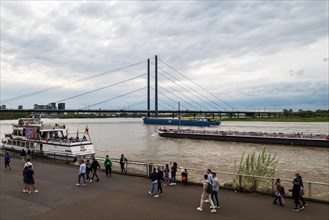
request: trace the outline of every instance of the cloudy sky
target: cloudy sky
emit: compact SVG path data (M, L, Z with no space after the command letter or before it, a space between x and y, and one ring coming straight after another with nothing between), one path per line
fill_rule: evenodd
M154 88L154 56L158 55L159 73L159 109L175 109L179 100L183 108L189 109L262 110L302 109L307 110L328 109L328 76L328 1L123 1L1 1L1 104L11 108L23 105L26 109L33 108L33 104L47 104L51 102L65 102L67 108L100 108L104 109L121 108L146 109L147 59L151 60L152 88Z

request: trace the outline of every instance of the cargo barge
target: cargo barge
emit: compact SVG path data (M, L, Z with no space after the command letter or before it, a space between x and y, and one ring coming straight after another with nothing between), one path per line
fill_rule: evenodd
M174 129L160 128L158 131L159 136L163 137L172 138L183 138L190 139L207 140L211 140L233 142L259 143L268 144L292 145L305 146L329 147L329 134L310 134L296 133L292 134L282 133L251 132L227 131L218 131L183 129Z
M214 121L210 120L202 119L198 120L192 119L194 120L182 119L170 119L156 118L152 118L145 117L144 116L143 121L145 124L153 124L168 125L187 126L218 126L222 123L221 122L213 120Z

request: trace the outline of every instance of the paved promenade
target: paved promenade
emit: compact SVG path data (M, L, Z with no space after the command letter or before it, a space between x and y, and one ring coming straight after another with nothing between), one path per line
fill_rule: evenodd
M16 159L11 159L12 170L7 172L4 168L3 156L1 159L1 201L0 220L25 219L35 220L44 219L64 220L77 219L98 219L102 220L113 219L187 219L191 220L196 219L253 219L288 219L309 220L314 219L329 220L329 204L311 203L303 210L299 212L292 211L293 204L291 199L286 199L286 207L280 207L272 204L272 197L253 193L239 193L227 190L220 190L219 195L221 206L215 214L210 212L209 203L206 203L203 212L197 211L202 190L201 186L191 185L185 186L180 184L172 187L164 187L164 195L157 199L148 195L151 184L149 179L119 174L115 174L107 178L103 172L99 172L100 182L94 182L84 187L76 187L78 172L78 167L74 167L62 165L56 165L33 162L36 183L39 193L23 193L22 170L22 164Z

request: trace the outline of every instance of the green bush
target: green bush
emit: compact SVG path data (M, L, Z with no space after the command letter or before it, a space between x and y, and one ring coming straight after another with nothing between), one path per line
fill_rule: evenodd
M238 167L235 160L235 170L237 174L247 175L249 176L242 176L234 178L233 181L234 187L241 190L254 191L259 187L262 182L267 182L267 180L253 177L248 177L250 176L271 177L275 176L277 161L276 156L266 152L266 148L263 148L262 152L257 156L255 152L248 154L246 158L244 152L242 156Z

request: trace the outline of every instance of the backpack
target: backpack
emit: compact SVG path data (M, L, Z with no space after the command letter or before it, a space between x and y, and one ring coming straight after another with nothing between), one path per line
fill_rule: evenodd
M213 188L211 183L208 182L207 185L206 192L209 194L213 192Z

